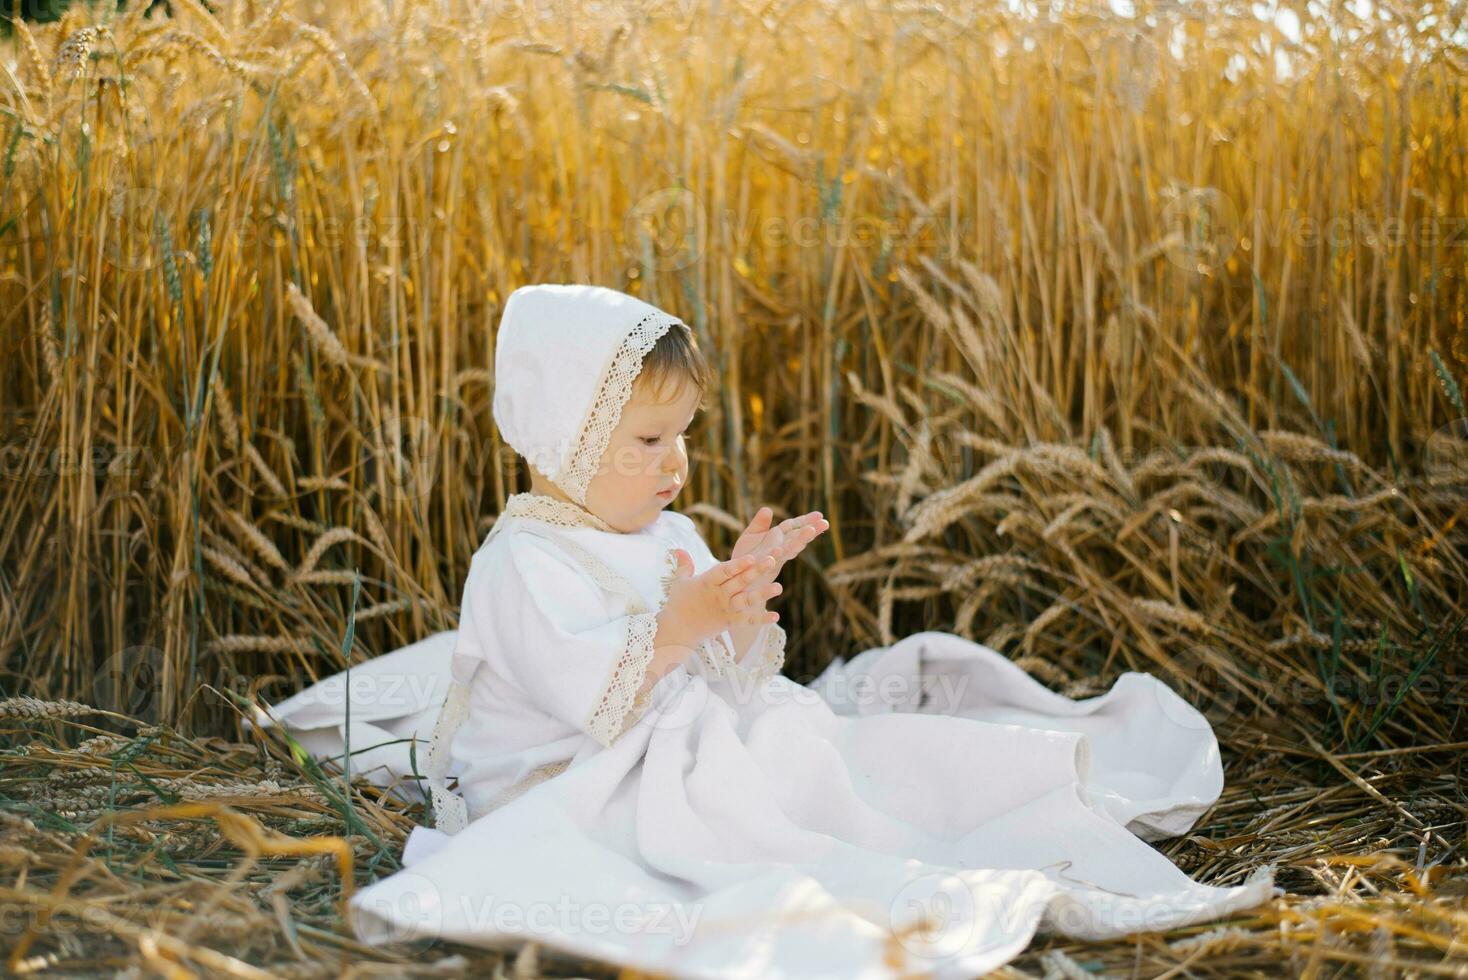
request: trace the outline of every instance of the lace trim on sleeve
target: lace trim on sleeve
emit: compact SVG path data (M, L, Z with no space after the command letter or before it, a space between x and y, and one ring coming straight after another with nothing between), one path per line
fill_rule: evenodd
M659 579L659 596L658 600L659 608L666 603L673 579L677 576L678 561L675 553L677 548L668 548L664 554L665 569Z
M780 673L784 665L785 655L786 633L778 623L768 623L764 635L764 641L759 649L750 651L743 660L729 665L728 672L748 680L762 680Z
M446 778L451 756L451 746L454 735L467 717L469 700L469 687L454 681L450 686L445 702L441 707L435 724L425 763L436 828L448 834L456 834L468 824L467 808L463 797L447 789Z
M519 797L532 787L548 780L566 770L571 760L564 760L538 767L523 779L498 793L484 808L485 813L493 811Z
M721 636L703 640L699 647L699 655L709 677L714 678L722 677L729 671L737 667L737 663L734 659L733 654Z
M628 711L618 732L618 737L637 723L646 712L652 701L653 689L648 690L637 695Z
M601 698L587 721L587 732L600 744L607 748L629 725L629 715L638 699L638 690L645 677L647 667L653 657L653 641L657 628L656 616L650 613L641 613L630 616L626 642L622 656L615 666Z

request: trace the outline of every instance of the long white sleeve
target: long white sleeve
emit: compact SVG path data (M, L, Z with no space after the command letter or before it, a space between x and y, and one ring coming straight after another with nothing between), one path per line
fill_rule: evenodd
M656 613L617 613L595 581L569 556L552 543L532 534L515 534L493 548L476 553L466 579L456 655L462 658L492 656L496 667L514 683L537 709L609 746L623 730L653 654Z

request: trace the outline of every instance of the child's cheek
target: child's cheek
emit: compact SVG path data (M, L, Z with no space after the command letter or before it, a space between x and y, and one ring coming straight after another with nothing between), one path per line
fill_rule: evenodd
M639 477L646 471L647 462L646 455L646 447L638 444L628 444L618 448L612 456L612 476L617 479L622 480Z

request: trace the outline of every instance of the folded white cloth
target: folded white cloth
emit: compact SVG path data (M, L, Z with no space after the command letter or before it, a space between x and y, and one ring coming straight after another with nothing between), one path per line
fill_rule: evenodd
M408 840L403 869L358 892L352 902L353 927L369 943L433 936L501 949L529 939L572 954L681 977L894 977L918 971L961 978L994 969L1020 953L1037 931L1098 939L1204 921L1257 905L1277 893L1269 867L1228 888L1196 883L1144 841L1186 832L1222 791L1222 769L1215 738L1205 718L1154 676L1127 672L1103 695L1076 701L1051 692L1001 654L957 635L930 630L834 663L807 687L778 675L746 687L679 668L665 678L647 712L606 748L589 738L566 770L477 818L456 835L419 827ZM454 635L450 631L389 655L399 691L412 692L397 718L371 718L384 732L426 731L446 682ZM313 688L272 712L323 756L340 751L341 715Z

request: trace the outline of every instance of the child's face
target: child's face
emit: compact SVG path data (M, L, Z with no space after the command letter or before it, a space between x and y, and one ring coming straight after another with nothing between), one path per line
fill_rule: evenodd
M689 461L684 433L689 426L701 402L701 393L693 384L681 383L676 392L664 391L665 401L659 403L643 385L637 383L623 410L597 471L587 487L586 508L621 531L632 532L654 521L665 507L678 496L688 479Z

